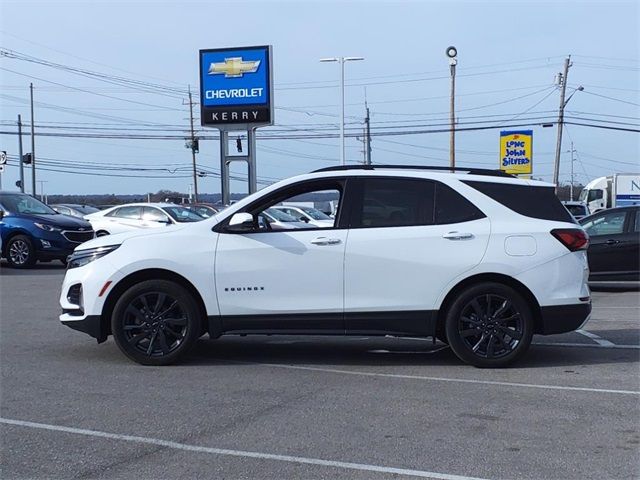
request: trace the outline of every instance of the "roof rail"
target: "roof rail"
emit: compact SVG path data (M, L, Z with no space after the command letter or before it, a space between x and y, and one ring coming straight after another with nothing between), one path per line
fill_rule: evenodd
M437 171L460 172L465 172L469 174L502 177L509 177L514 178L515 176L500 170L492 169L487 169L471 167L456 167L434 166L412 165L377 165L348 165L328 167L323 168L313 171L312 173L337 171L356 170L400 169L413 170L428 170Z

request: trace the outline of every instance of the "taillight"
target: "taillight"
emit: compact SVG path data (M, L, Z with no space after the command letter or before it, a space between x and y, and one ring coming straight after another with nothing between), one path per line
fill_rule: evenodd
M589 244L589 237L582 229L553 229L550 233L571 251L586 250Z

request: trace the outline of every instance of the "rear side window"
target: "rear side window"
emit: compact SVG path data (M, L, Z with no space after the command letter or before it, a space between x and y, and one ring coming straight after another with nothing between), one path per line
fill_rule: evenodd
M363 192L360 205L355 206L353 213L352 227L382 227L432 225L434 216L434 185L432 181L397 178L368 178L363 180Z
M139 219L141 215L141 207L135 206L129 206L123 207L117 209L109 213L105 216L110 216L122 218L135 219Z
M515 212L528 217L547 220L575 223L575 221L556 196L553 187L548 187L472 181L465 181L463 182L472 187Z
M447 185L440 183L436 183L435 214L435 220L436 224L447 224L460 223L474 220L486 217L479 209L468 200Z

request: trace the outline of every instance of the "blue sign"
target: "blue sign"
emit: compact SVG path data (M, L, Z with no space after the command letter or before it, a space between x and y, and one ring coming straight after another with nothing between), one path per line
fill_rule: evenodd
M271 50L269 46L233 48L200 51L200 84L202 119L202 125L233 123L272 123L271 112Z

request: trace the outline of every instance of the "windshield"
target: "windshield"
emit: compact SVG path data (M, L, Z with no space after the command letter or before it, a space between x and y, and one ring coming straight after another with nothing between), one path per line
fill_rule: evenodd
M0 203L9 213L48 215L55 215L57 212L38 200L28 195L22 194L0 194Z
M579 196L579 200L583 202L585 202L587 197L588 191L589 190L583 189Z
M292 216L288 214L277 209L272 208L268 208L266 211L267 214L272 217L277 221L284 222L298 222L299 220Z
M171 206L167 207L163 207L163 210L169 214L176 222L184 223L189 222L196 222L204 220L204 217L186 208L177 206Z
M300 209L308 215L315 220L333 220L329 216L322 212L314 208L308 207L299 207Z

